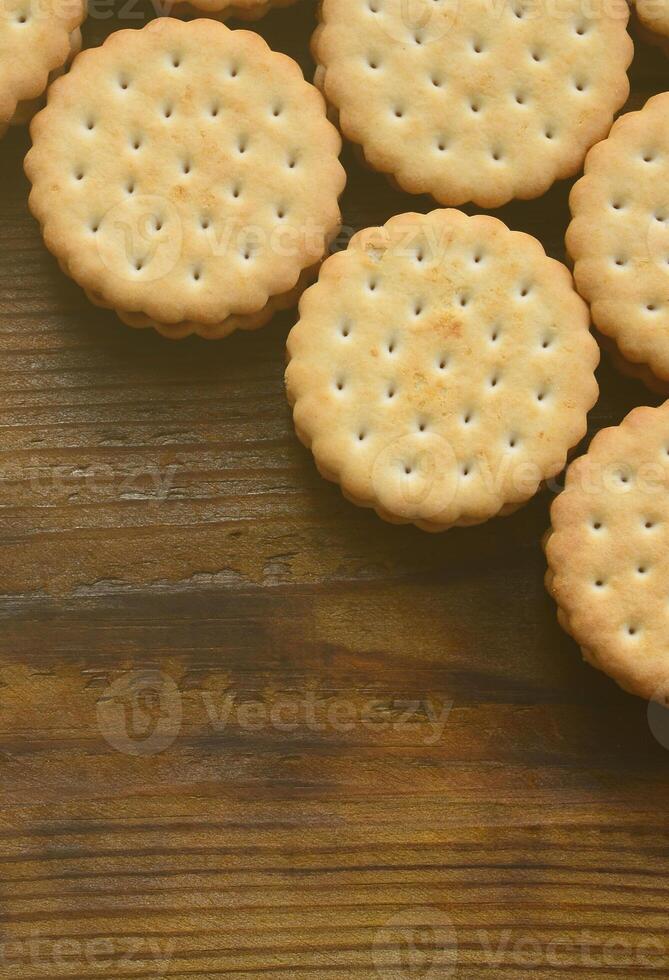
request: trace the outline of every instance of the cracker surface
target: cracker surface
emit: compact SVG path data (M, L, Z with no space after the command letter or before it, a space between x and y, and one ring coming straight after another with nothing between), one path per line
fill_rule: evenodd
M558 604L560 623L579 643L588 662L613 677L622 688L649 699L665 700L669 695L669 493L669 401L659 408L641 407L633 410L619 426L599 431L586 453L568 468L565 490L554 502L551 510L552 528L545 545L549 569L546 585Z
M590 303L593 320L599 330L614 341L622 356L633 364L646 366L659 381L669 381L669 93L652 97L641 111L626 114L617 121L608 138L590 151L585 163L585 175L572 189L570 203L573 219L567 232L567 248L574 261L574 273L579 292Z
M321 474L339 483L347 497L393 522L414 522L425 530L442 530L453 525L477 523L520 506L535 493L541 483L564 468L568 450L586 434L586 415L599 393L593 374L600 354L590 333L586 306L576 293L568 269L548 257L538 241L488 216L469 217L455 210L436 210L427 215L406 214L393 217L385 226L358 233L345 251L331 257L322 265L318 283L303 293L299 319L288 338L287 388L298 436L312 451Z

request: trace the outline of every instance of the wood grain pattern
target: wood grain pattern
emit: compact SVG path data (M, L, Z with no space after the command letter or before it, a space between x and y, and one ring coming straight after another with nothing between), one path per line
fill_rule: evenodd
M294 436L282 386L284 342L294 311L260 332L212 344L192 339L175 345L147 332L134 332L89 305L46 252L26 207L27 185L20 169L28 135L13 131L0 145L0 779L0 978L127 977L419 980L538 977L625 978L669 976L667 901L668 723L580 662L577 649L559 629L542 583L541 535L546 528L550 491L511 518L432 537L411 528L390 528L324 483ZM345 226L354 231L408 209L429 210L432 202L391 191L382 178L364 171L346 150ZM513 204L497 213L509 224L539 236L552 255L562 259L568 186L558 186L540 201ZM273 46L294 55L310 73L308 43L315 8L305 1L256 25ZM653 397L602 363L602 397L591 416L591 433ZM666 86L668 63L659 52L638 43L630 107ZM154 13L148 6L98 7L84 31L89 46L120 26L138 26Z

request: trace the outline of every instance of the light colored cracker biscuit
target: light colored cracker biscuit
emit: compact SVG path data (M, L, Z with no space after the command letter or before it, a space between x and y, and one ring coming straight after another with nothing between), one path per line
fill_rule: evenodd
M609 137L591 150L586 159L585 175L572 189L570 204L573 218L567 233L567 248L574 262L574 275L579 292L590 303L593 321L601 332L613 340L622 356L634 365L645 365L660 382L669 381L669 92L652 98L641 111L624 115L615 124Z
M347 250L330 257L321 268L318 283L305 292L300 303L300 319L288 337L287 390L299 439L312 450L321 475L340 484L346 496L357 504L374 508L384 519L436 531L458 524L474 524L511 511L529 499L543 482L564 468L568 452L586 432L586 413L596 401L598 391L594 375L600 352L590 333L587 308L575 292L568 269L546 255L539 242L489 216L467 216L456 210L436 210L427 215L405 214L354 236Z
M0 135L3 135L9 125L26 123L39 104L37 100L42 96L50 79L63 69L72 55L82 45L79 28L85 17L86 9L85 0L3 0L0 4Z
M558 604L561 625L577 640L588 662L613 677L622 688L646 698L664 699L669 693L669 401L658 408L641 407L632 411L619 426L603 430L595 436L586 455L573 462L568 470L565 491L554 501L551 511L552 527L545 544L549 570L546 585Z
M567 0L552 6L541 0L502 0L501 5L479 0L323 0L320 25L313 38L313 53L320 67L319 80L329 101L338 111L343 134L361 146L371 167L393 176L405 191L432 194L440 203L457 205L471 200L484 207L497 207L515 197L534 198L545 192L555 180L573 175L581 166L587 149L608 133L615 112L624 104L630 89L626 74L634 49L626 29L630 10L624 0L585 5L579 0Z
M42 226L45 241L65 271L101 305L120 311L124 319L154 322L166 332L196 332L208 337L225 335L295 290L304 271L320 261L340 222L338 199L346 179L338 157L341 139L327 118L322 94L305 81L295 61L271 51L257 33L230 30L218 21L200 19L187 23L165 17L140 30L114 33L102 47L78 55L69 74L51 86L47 108L35 117L31 129L34 144L26 159L26 171L33 184L29 205Z
M9 124L15 126L25 125L30 122L35 113L44 105L44 97L43 95L38 98L20 102ZM70 36L70 50L65 64L51 72L48 79L48 84L50 84L67 70L72 60L81 49L83 40L80 28L76 29Z

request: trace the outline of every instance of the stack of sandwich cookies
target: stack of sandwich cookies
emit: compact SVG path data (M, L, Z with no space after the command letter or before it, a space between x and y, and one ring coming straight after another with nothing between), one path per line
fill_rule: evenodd
M46 89L49 81L62 71L81 46L80 26L85 17L86 7L84 0L40 0L39 4L26 0L11 0L0 8L0 137L10 125L26 123L39 106L39 100Z
M33 146L26 159L26 172L33 185L29 205L41 224L46 243L66 272L85 289L93 302L116 311L130 326L152 326L170 338L192 333L219 338L238 328L258 328L275 310L294 302L340 227L339 197L346 178L339 161L340 137L326 117L323 96L304 79L297 64L285 55L272 52L258 34L230 30L218 21L163 18L138 31L124 31L111 35L102 47L79 54L69 74L52 85L47 106L32 122Z
M567 233L567 248L574 262L574 273L578 290L591 305L592 321L608 340L619 368L646 381L653 389L666 393L669 380L669 93L651 99L641 111L624 115L615 124L608 138L592 149L587 157L584 176L573 188L570 199L573 218Z
M368 165L391 176L405 191L432 194L440 203L456 205L470 201L484 207L497 207L515 197L534 198L545 192L555 180L573 175L580 169L587 150L607 134L616 111L625 103L629 90L626 72L634 51L627 29L628 10L625 4L586 10L580 0L566 0L548 11L540 0L518 0L500 7L485 0L449 0L411 5L399 0L324 0L312 47L318 66L316 81L339 116L342 133L361 147Z
M551 512L552 526L545 544L548 563L547 587L558 604L560 624L573 636L589 663L613 677L621 687L632 693L669 703L669 455L669 402L658 408L641 407L632 411L618 427L602 430L595 436L587 453L568 468L565 491L554 501Z
M288 338L287 388L298 436L312 452L321 475L340 484L346 496L356 504L374 508L381 517L395 523L412 522L430 532L478 522L515 510L564 467L568 452L586 433L586 415L599 394L593 374L600 354L589 330L587 308L575 292L568 269L548 257L538 241L486 216L469 217L455 210L437 210L427 215L407 214L394 217L384 227L369 229L354 236L347 250L330 257L322 266L318 283L307 290L300 301L300 318Z

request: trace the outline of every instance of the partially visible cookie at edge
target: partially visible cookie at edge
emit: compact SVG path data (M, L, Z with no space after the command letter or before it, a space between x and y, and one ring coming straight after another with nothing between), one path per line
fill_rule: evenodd
M574 263L574 275L579 292L590 303L593 322L616 346L620 355L636 369L646 369L661 385L669 382L669 92L650 99L641 110L623 115L614 125L608 138L593 148L586 157L585 174L574 186L570 196L572 220L567 233L567 249Z
M382 227L366 229L353 237L347 250L329 257L321 268L318 282L301 297L299 320L288 337L287 392L299 438L311 450L321 475L340 484L345 496L393 523L414 523L428 532L477 523L511 512L531 498L543 482L563 470L569 450L586 434L587 414L599 395L594 373L599 359L599 348L590 333L587 307L576 293L568 269L547 256L537 240L485 215L470 217L456 210L437 210L427 214L399 214Z
M0 7L0 136L5 133L9 125L26 123L39 106L39 100L50 81L63 69L81 46L81 35L79 29L86 16L86 0L6 0Z
M545 584L558 605L559 622L580 646L587 662L608 674L628 692L665 703L669 697L669 401L657 408L643 407L634 409L619 426L603 429L593 439L586 454L569 465L564 489L551 507L551 528L544 543L549 568Z

